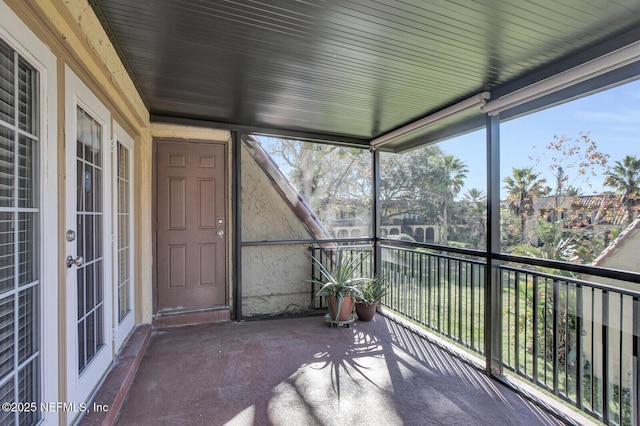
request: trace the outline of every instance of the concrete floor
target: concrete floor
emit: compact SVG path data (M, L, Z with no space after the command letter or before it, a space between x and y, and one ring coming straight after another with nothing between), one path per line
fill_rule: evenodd
M119 425L490 425L520 425L561 424L558 420L510 390L396 323L377 314L374 323L357 322L350 328L330 328L318 317L190 326L155 331L118 420Z

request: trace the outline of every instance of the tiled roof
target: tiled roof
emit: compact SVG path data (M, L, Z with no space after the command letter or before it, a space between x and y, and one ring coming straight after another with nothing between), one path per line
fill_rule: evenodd
M627 209L625 203L626 197L622 195L606 194L599 195L577 196L572 198L572 207L579 208L599 209L595 222L599 224L622 225L627 221Z

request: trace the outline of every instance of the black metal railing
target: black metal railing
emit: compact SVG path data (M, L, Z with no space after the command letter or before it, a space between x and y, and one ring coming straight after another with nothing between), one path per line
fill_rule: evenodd
M496 263L499 289L498 306L500 321L490 333L500 335L499 358L503 368L607 424L626 425L639 425L640 405L638 391L640 364L640 284L622 280L626 275L613 271L610 278L616 282L615 286L592 282L600 279L570 271L574 266L549 273L537 270L558 263L542 262L538 265L515 262ZM379 272L389 283L389 290L382 302L384 307L482 356L485 352L485 318L489 315L485 282L487 262L480 252L434 246L430 247L398 242L379 244ZM371 242L342 245L343 255L358 256L372 251ZM329 263L338 246L329 249L314 247L311 253ZM367 262L361 273L366 275L373 271L373 263ZM323 303L312 296L316 307ZM594 268L584 268L588 272L599 272ZM312 276L318 278L318 271L312 269Z
M484 285L485 261L452 256L427 250L383 245L381 249L381 275L386 279L390 286L388 294L382 300L383 306L479 354L484 354Z
M516 374L608 424L630 425L638 423L638 310L640 292L511 266L500 266L500 282L502 293L502 365Z
M366 239L362 240L349 240L337 241L321 246L313 244L310 248L310 254L326 267L330 270L334 263L337 251L340 250L342 255L346 260L351 261L359 257L366 256L365 260L359 265L359 275L368 277L373 275L373 246L370 240ZM312 281L323 281L322 275L314 262L311 262L311 295L310 308L315 309L324 308L324 300L320 297L316 297L316 293L321 287Z

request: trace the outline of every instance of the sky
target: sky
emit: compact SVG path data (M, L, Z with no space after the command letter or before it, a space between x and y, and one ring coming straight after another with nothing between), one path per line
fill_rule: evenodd
M576 139L580 132L590 132L591 139L596 142L599 151L610 155L608 162L610 166L627 155L635 155L640 159L640 80L638 80L576 100L509 121L501 123L500 132L501 148L501 179L512 174L512 169L534 166L534 161L530 158L540 158L540 162L534 169L547 179L547 185L554 187L555 181L549 168L551 163L549 154L544 148L556 135ZM452 154L464 161L469 169L464 187L460 192L460 196L473 187L485 190L486 186L486 158L485 154L486 134L483 129L472 133L440 143L439 146L448 154ZM598 177L590 178L590 183L583 182L576 176L567 183L581 188L584 195L593 194L612 189L602 187L604 176L602 170ZM504 188L500 197L504 199Z
M560 137L565 136L572 139L578 138L581 132L589 132L591 140L596 142L598 151L609 155L608 166L628 155L635 155L640 159L640 80L629 83L502 123L500 129L501 151L500 166L501 184L504 177L512 175L512 168L521 168L534 166L534 170L547 180L546 186L556 187L550 168L552 155L545 148L548 143L554 140L554 135ZM452 154L466 163L468 171L464 186L457 196L461 199L468 189L475 187L486 192L486 131L482 129L471 133L439 143L438 146L447 154ZM603 187L604 169L597 170L598 176L589 178L589 183L578 178L575 168L564 166L570 180L566 184L581 188L584 195L596 194L612 189ZM277 143L277 138L260 137L264 144ZM288 167L284 164L278 164L286 174ZM501 187L501 199L506 197L505 190ZM537 165L535 159L539 159Z

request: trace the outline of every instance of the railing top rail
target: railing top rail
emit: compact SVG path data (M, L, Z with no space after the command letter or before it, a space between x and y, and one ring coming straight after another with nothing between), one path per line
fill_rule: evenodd
M355 251L353 250L366 251L374 251L374 245L340 245L333 248L329 249L325 247L317 246L313 245L308 248L313 251L316 250L329 250L333 251L344 250L342 251L348 250Z
M529 275L533 275L554 280L575 284L579 286L585 286L605 291L606 292L613 292L630 296L636 298L640 298L640 291L635 291L605 284L600 284L585 280L553 274L530 270L531 269L522 269L516 266L500 265L499 268L503 270L507 270Z
M370 237L368 238L351 238L347 239L343 238L327 239L311 239L289 240L271 240L249 241L244 241L240 244L244 247L278 245L302 245L323 244L346 243L354 244L361 242L366 242L373 243L374 239Z
M485 266L487 262L483 259L481 260L473 259L463 258L441 253L428 252L422 251L418 251L417 248L403 247L392 245L380 245L381 248L389 249L398 250L427 255L439 258L452 259ZM418 247L421 248L427 248L425 247Z
M383 247L387 247L391 246L394 248L400 247L417 248L424 248L439 251L466 255L484 258L488 256L485 251L448 246L433 244L399 240L387 239L380 239L381 245Z
M575 273L586 275L593 275L601 277L625 281L633 283L640 284L640 273L606 268L595 266L552 260L525 257L501 253L499 254L492 254L493 259L536 266L552 268L564 270Z

